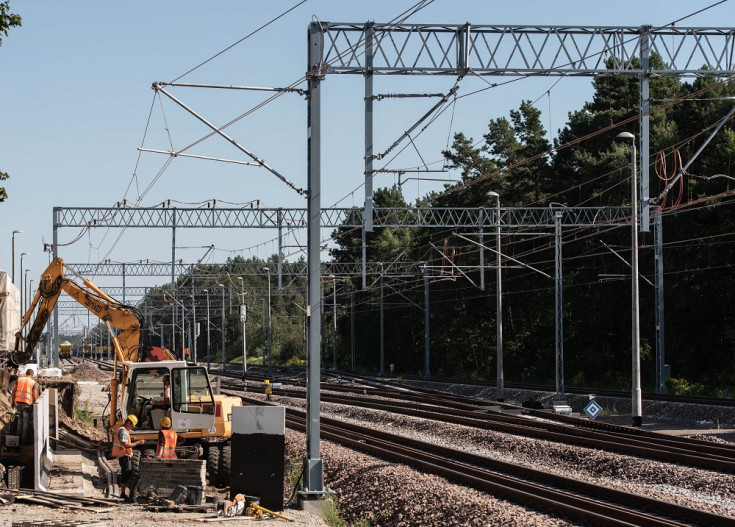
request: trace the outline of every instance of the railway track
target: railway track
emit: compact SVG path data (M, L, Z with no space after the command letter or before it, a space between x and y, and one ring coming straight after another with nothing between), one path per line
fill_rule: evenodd
M644 392L642 396L643 400L719 406L735 407L735 398L659 394ZM631 391L565 386L564 392L568 394L576 394L583 395L594 394L599 397L606 397L627 399L631 397ZM428 379L421 377L403 375L402 379L423 382L429 381L441 385L462 384L485 387L493 390L496 386L495 382L486 382L463 379L434 378ZM504 385L506 389L522 390L555 393L555 387L550 385L518 383L512 383L506 382ZM382 380L391 379L394 383L398 376L389 376L369 375L365 374L358 377L364 378L369 377ZM349 378L354 374L347 372L334 372L334 374Z
M628 526L735 525L735 519L667 502L616 490L481 456L329 418L321 417L321 438L388 460L412 466L419 470L435 474L467 486L565 517L569 517L603 526ZM301 432L305 431L305 412L286 408L286 423L288 427ZM243 402L259 405L268 404L259 399L245 397Z
M508 404L501 404L415 387L374 385L370 387L321 383L320 400L325 403L348 405L487 430L656 460L668 463L702 468L735 475L735 445L714 443L697 439L660 434L639 429L580 419L532 409L524 409ZM296 387L286 388L271 388L273 395L302 399L306 399L306 390ZM265 386L259 383L257 375L252 375L256 385L248 385L249 392L265 393ZM243 396L242 387L238 382L225 382L222 386L229 386L237 396ZM241 373L211 372L230 378L241 378ZM109 364L102 362L101 366L109 368ZM290 381L302 382L299 377Z
M454 482L547 512L596 525L638 525L651 526L694 525L735 525L735 519L653 498L637 495L526 467L389 433L372 427L363 427L322 416L320 420L321 438L394 462L411 466L421 471L438 475ZM525 435L616 452L627 449L625 453L707 468L713 471L735 473L735 447L662 435L631 428L579 420L544 412L537 416L533 410L523 409L527 416L514 415L520 408L440 392L367 380L371 385L322 383L321 401L330 404L345 404L410 415L447 423L458 422L469 426ZM243 397L246 404L268 405L263 399L249 396L249 392L264 392L263 377L254 372L248 374L247 392L243 392L242 373L212 370L211 374L234 378L223 382L223 392ZM291 376L281 375L280 380L302 386L272 388L275 396L305 398L304 377L301 373ZM304 412L286 408L287 427L305 432Z
M449 401L450 407L434 396L427 399L409 393L381 391L367 389L360 395L333 394L327 386L319 396L323 403L342 404L477 428L601 450L662 461L668 463L691 466L735 474L735 446L719 444L698 440L640 431L632 428L610 425L598 430L576 426L581 420L569 417L569 423L550 422L545 418L556 419L555 414L532 411L532 416L512 415L485 405L473 407L465 402L464 408L457 408L457 401ZM304 390L289 388L271 388L273 395L303 399L307 396ZM262 393L266 390L264 386L248 386L248 391ZM380 400L369 398L365 396L381 396ZM242 397L243 391L235 392Z

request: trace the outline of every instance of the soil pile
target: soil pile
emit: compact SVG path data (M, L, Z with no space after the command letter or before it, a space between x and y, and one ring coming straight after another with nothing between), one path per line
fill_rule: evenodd
M111 372L104 372L95 365L86 362L68 369L64 371L64 380L68 377L75 381L108 382L111 377Z

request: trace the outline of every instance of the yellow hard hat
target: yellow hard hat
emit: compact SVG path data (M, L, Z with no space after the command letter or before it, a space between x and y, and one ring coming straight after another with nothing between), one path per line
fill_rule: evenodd
M171 424L171 420L168 416L164 416L160 421L160 426L163 428L170 428L172 423Z
M127 414L126 420L131 422L134 425L132 426L137 426L138 422L138 418L133 414L129 414L128 416Z

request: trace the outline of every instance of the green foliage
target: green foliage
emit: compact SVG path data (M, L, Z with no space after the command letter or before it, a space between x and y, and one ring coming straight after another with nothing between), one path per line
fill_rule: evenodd
M325 499L326 503L325 505L323 518L329 527L349 527L346 521L339 516L339 507L336 498L330 496Z
M596 76L593 97L574 111L554 142L558 150L551 156L540 110L525 100L507 116L490 118L486 134L478 141L462 132L456 132L450 148L443 152L447 167L461 174L461 185L446 185L443 193L432 192L418 202L430 207L484 207L489 215L498 204L489 191L498 192L503 205L631 206L631 142L615 140L622 130L638 134L640 80L618 76ZM735 221L729 209L733 185L728 179L709 180L702 176L717 174L732 175L735 156L735 121L729 121L704 150L664 200L666 357L676 377L691 379L688 390L727 393L735 384L735 285L731 268L735 255L730 233L735 232ZM454 236L447 229L419 228L411 230L379 229L367 235L367 259L373 262L430 261L430 353L432 374L492 381L496 368L495 274L485 271L485 289L480 290L479 246ZM630 260L630 228L563 232L563 303L565 375L574 385L626 389L631 386L631 304L630 269L622 260ZM689 85L675 78L659 77L650 79L650 196L658 196L684 162L690 159L733 102L717 98L735 96L735 85L701 77ZM504 369L507 381L554 383L555 374L555 343L554 282L534 271L508 263L503 266ZM385 277L384 302L385 365L394 363L398 372L412 374L424 371L424 295L421 275L398 280ZM347 280L338 287L338 366L351 368L351 330L355 326L354 357L357 370L375 371L380 363L380 280L369 277L366 291L358 281ZM503 253L551 275L554 271L553 239L543 234L509 236L503 231ZM656 328L654 324L655 290L640 280L640 299L642 383L644 390L654 390ZM362 255L362 232L345 227L332 233L339 247L332 252L337 261L360 262ZM654 266L651 233L640 233L640 272L652 283ZM404 206L399 188L377 190L375 206ZM650 58L654 69L664 65L660 55ZM682 103L666 102L690 94L694 100ZM617 276L619 281L601 281L602 276ZM492 265L492 255L485 253L485 266ZM354 293L354 322L352 312L350 293ZM603 249L601 240L616 252ZM484 245L491 248L485 231Z
M614 403L612 407L607 406L603 407L601 414L602 417L614 417L620 415L620 412L616 407Z
M89 406L89 402L85 401L82 405L75 404L74 409L75 414L77 418L86 423L90 425L93 421L93 415L91 410Z
M700 383L693 383L683 378L668 378L665 382L667 390L667 393L674 395L707 395L707 391L704 385Z
M7 193L4 187L0 187L0 203L6 200L7 198ZM0 172L0 181L3 181L9 178L8 174L1 171Z
M0 2L0 35L1 35L8 36L8 28L21 27L21 18L19 15L10 13L9 1ZM2 44L2 37L0 36L0 47Z

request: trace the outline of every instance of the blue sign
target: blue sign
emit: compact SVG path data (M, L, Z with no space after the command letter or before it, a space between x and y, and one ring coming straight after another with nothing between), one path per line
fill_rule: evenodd
M602 412L601 406L593 400L588 403L588 405L584 408L584 412L593 420Z

